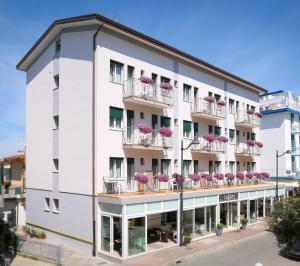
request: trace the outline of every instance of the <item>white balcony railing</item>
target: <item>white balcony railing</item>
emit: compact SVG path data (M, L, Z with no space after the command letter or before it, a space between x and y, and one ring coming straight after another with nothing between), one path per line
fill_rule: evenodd
M161 108L162 107L173 106L173 91L164 89L159 86L161 85L151 84L146 84L142 82L138 79L130 79L123 82L123 99L128 101L132 101L138 103L142 103L148 105L156 106Z
M151 133L145 134L141 132L138 128L130 127L126 127L123 131L123 144L126 145L136 145L141 147L150 149L152 148L156 149L157 148L171 148L172 146L172 137L165 137L158 133L158 130L153 130L153 132Z
M211 117L211 118L224 119L225 117L225 106L220 105L215 102L213 103L207 102L209 101L204 100L204 98L198 98L195 102L191 103L191 113L194 115L204 116L208 118Z
M199 144L193 144L192 147L192 151L196 151L208 153L224 153L225 151L225 143L221 141L215 140L217 141L210 142L203 138L199 138Z
M240 124L245 126L254 127L259 127L261 122L261 118L254 114L249 114L245 111L237 111L236 115L235 116L235 123Z
M250 146L246 143L238 143L236 146L235 153L240 155L249 156L257 156L261 154L261 148L260 148L256 146Z

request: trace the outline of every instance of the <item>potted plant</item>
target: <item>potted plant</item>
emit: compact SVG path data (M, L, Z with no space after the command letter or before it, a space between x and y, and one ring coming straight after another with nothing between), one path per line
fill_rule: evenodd
M190 234L186 234L188 235L184 235L184 244L187 245L191 243L192 238Z
M242 230L245 230L248 222L248 219L244 217L243 218L242 217L240 221L242 226L241 227Z
M145 76L141 76L139 80L143 83L146 84L153 84L154 82L155 81L151 78Z
M173 132L172 131L169 127L162 127L159 129L159 133L164 137L171 137Z
M160 86L161 88L166 90L169 91L173 89L173 85L169 83L162 83Z
M254 110L250 109L248 109L247 112L247 114L253 115L255 112Z
M218 140L224 143L227 143L229 139L228 138L227 136L220 136L219 135Z
M139 131L144 134L147 134L152 133L153 130L152 129L149 125L145 124L139 124L138 127Z
M223 232L224 224L220 223L218 224L217 225L217 232L216 230L217 236L222 236L223 234Z
M256 141L255 144L260 148L264 147L263 146L263 143L258 141Z
M211 143L216 140L215 136L212 134L205 134L203 137L204 139Z
M223 100L220 100L216 103L220 106L225 106L226 104L227 103Z
M215 100L216 99L211 96L207 96L203 98L205 99L204 100L208 102L209 103L214 103Z

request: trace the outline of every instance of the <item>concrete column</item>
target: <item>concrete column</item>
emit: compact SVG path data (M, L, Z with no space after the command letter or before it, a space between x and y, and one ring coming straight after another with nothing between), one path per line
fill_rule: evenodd
M237 217L238 215L237 219L238 217L237 221L238 225L238 230L240 227L240 199L237 204Z
M126 207L128 206L124 205L122 209L122 255L124 259L128 257L128 224L126 216Z

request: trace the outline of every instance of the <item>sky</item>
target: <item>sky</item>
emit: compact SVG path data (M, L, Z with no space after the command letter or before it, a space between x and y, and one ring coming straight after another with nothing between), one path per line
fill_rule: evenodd
M0 0L0 148L0 156L11 155L24 147L25 131L25 97L26 77L25 73L16 70L16 64L52 22L57 19L92 13L99 13L162 41L232 73L263 87L271 91L278 90L290 90L296 95L300 95L300 1L294 0L168 0L69 0L34 1L30 0Z

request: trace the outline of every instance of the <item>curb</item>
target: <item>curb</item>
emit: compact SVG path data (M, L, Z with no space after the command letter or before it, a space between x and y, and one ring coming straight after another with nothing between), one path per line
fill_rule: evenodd
M263 231L258 233L254 235L251 235L247 237L238 240L234 240L212 248L204 249L199 252L189 255L178 258L166 263L161 265L162 266L171 266L183 264L185 262L193 258L201 255L200 253L204 252L211 252L215 250L219 250L226 247L236 243L251 239L252 238L254 238L262 234L269 233L269 232L265 230Z

